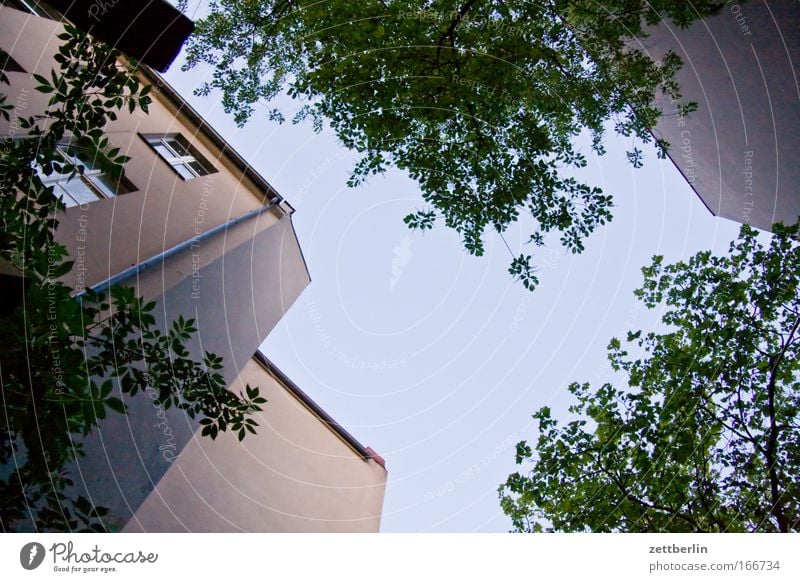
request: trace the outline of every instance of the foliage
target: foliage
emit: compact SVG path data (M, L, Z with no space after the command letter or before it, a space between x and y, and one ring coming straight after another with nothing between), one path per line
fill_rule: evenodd
M353 187L394 165L419 183L423 199L432 207L405 218L407 225L429 229L438 217L461 234L467 251L480 256L484 251L483 236L488 229L502 233L518 219L533 223L532 243L542 246L545 233L559 233L561 244L572 253L582 252L585 238L612 218L612 197L573 176L588 162L573 140L581 131L589 134L594 152L604 154L603 139L609 121L618 134L648 143L661 110L656 97L679 103L680 90L673 78L682 61L672 52L655 61L631 39L647 37L646 27L665 19L681 27L721 9L721 1L623 0L464 1L456 4L444 0L392 1L219 0L211 3L210 15L200 20L190 41L186 69L205 62L213 67L213 78L197 90L201 96L221 90L223 107L242 125L257 108L285 90L302 103L292 120L312 119L317 130L327 121L343 144L363 154L348 182ZM532 290L536 284L531 255L521 253L508 269ZM635 146L629 154L630 163L640 167L643 152ZM266 104L269 119L283 120L284 113ZM663 156L667 143L656 139L657 150ZM693 108L688 102L680 106L684 114Z
M635 295L649 307L663 306L667 333L628 332L627 348L615 338L609 343L609 358L614 369L627 375L629 386L621 390L608 383L597 389L576 382L568 388L577 401L569 410L578 418L561 426L546 406L536 413L540 434L534 449L523 441L517 445L517 463L533 462L531 474L513 473L500 489L502 507L519 531L539 531L546 526L559 531L622 531L783 532L800 530L800 426L798 420L800 398L800 244L797 227L776 226L770 244L764 247L753 229L745 226L725 257L702 251L687 261L665 266L660 256L644 269L644 284ZM626 349L642 351L642 358L632 358Z
M156 303L137 298L132 288L113 286L108 296L90 291L78 296L60 280L73 269L65 247L53 239L63 205L41 178L55 172L75 176L83 171L83 165L60 155L56 147L66 138L107 171L119 175L127 159L103 137L104 127L122 108L148 110L150 87L140 83L134 62L122 61L120 53L90 39L71 26L65 26L56 60L60 68L48 77L35 75L39 92L50 96L46 112L14 120L27 133L23 138L4 137L0 157L0 260L18 270L21 303L0 317L0 398L0 531L12 530L25 523L40 531L103 530L107 509L93 506L75 491L68 470L69 463L84 451L81 442L110 412L125 413L126 405L114 393L132 397L145 390L156 391L155 405L184 409L191 418L202 416L203 434L215 438L220 431L233 429L241 440L257 423L250 417L265 401L256 388L246 387L246 395L230 393L220 373L222 358L206 352L201 363L192 360L186 346L196 331L193 320L177 319L164 334L157 326L152 313ZM0 114L8 121L15 112L6 95L0 95ZM8 77L0 71L0 82L8 84Z

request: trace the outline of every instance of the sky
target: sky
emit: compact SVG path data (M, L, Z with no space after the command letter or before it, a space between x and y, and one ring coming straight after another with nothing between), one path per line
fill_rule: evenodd
M266 108L257 112L245 127L237 128L215 97L193 97L192 91L210 71L203 69L180 72L180 58L165 76L218 132L297 209L292 219L313 281L261 346L269 358L364 445L370 446L386 460L388 477L381 532L505 532L512 526L499 507L497 488L511 472L528 469L514 465L515 443L537 439L532 413L546 404L562 419L571 401L565 388L574 380L597 385L613 377L605 354L609 340L636 329L657 328L660 314L637 303L632 292L641 284L641 269L658 253L671 263L707 249L722 253L739 231L739 224L711 215L669 160L658 160L649 147L644 168L634 169L625 160L626 141L609 134L605 157L589 156L584 178L615 196L614 220L593 235L581 255L570 255L556 245L543 250L531 249L540 268L538 289L529 293L506 272L512 257L497 234L486 235L486 256L474 257L464 251L458 235L441 225L424 233L408 230L401 218L424 206L416 183L395 169L354 190L344 185L356 158L326 129L317 135L310 124L270 123ZM510 248L518 255L529 233L522 224L505 234ZM288 99L276 103L291 113L295 105Z

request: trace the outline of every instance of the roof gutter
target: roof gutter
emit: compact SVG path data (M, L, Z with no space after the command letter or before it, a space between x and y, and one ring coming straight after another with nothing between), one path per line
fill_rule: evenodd
M75 298L82 299L89 290L98 293L105 292L110 288L154 266L161 264L169 258L219 233L224 232L238 224L255 218L271 210L280 204L283 198L278 196L268 203L208 230L199 235L185 240L156 255L138 263L76 294Z
M283 372L279 369L259 350L253 355L254 359L280 382L298 399L365 460L371 459L385 468L385 460L369 447L363 445L336 421L309 396L302 390Z

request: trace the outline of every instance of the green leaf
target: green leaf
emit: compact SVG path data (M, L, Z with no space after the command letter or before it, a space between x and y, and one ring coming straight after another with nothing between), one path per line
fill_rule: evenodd
M102 383L99 394L100 398L104 399L108 397L111 392L113 388L113 384L111 380L107 380Z
M115 397L112 397L105 400L105 405L112 410L118 413L122 414L126 414L126 407L123 402L119 399Z

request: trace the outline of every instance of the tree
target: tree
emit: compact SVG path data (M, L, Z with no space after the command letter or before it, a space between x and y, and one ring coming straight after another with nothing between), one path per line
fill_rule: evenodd
M524 441L517 445L516 462L533 462L530 474L513 473L500 489L501 505L519 531L540 531L544 526L561 531L621 531L784 532L800 530L800 331L800 240L798 226L776 226L769 246L763 246L754 230L745 225L726 257L700 252L688 261L665 266L660 256L644 269L644 285L635 294L649 308L663 306L666 333L628 332L626 349L617 338L609 343L609 357L613 369L627 375L627 387L620 389L608 383L594 390L587 384L574 383L568 388L577 401L569 411L578 417L561 426L546 406L535 414L540 434L534 449ZM630 347L644 354L639 359L629 356Z
M82 440L110 413L125 413L127 407L114 393L132 397L147 390L155 394L154 403L164 408L178 407L192 418L201 417L202 434L215 438L219 432L232 429L241 439L257 425L251 416L265 402L257 388L246 387L244 395L229 391L220 372L223 359L206 351L201 363L192 359L186 346L196 331L193 320L177 319L163 334L151 313L156 305L136 296L132 287L114 286L107 295L90 291L80 297L60 279L73 268L65 247L53 240L59 214L65 207L41 178L56 173L74 176L84 171L81 161L90 160L118 177L127 158L111 147L103 136L104 126L123 108L148 110L150 88L138 80L135 63L123 61L120 53L90 39L71 26L65 26L56 60L60 67L47 78L36 74L37 90L50 96L47 112L15 119L26 136L3 138L0 154L0 260L20 276L5 278L16 281L17 305L9 293L0 318L0 510L0 532L28 526L40 531L103 530L107 508L95 507L74 488L68 469L70 461L83 454ZM65 159L56 148L68 134L75 159ZM14 108L3 93L0 97L0 113L8 122ZM8 78L0 69L0 83L8 84Z
M212 1L209 15L200 20L188 46L187 69L203 63L213 66L213 78L196 91L203 96L219 89L225 109L242 125L260 106L285 90L302 103L292 120L312 119L318 131L327 121L344 145L362 154L347 184L354 186L394 165L417 181L428 207L404 218L409 226L429 230L438 218L459 232L469 253L482 255L486 230L502 233L517 220L533 223L530 243L539 247L549 240L548 233L560 234L560 243L573 254L583 250L586 237L612 218L612 197L574 176L588 161L573 140L581 132L589 134L594 152L604 154L603 137L610 122L616 133L647 143L661 112L657 97L676 102L681 97L674 75L682 61L671 51L656 62L633 39L645 38L648 27L664 19L681 27L721 9L722 1L635 0L449 1L335 0L316 2L297 0ZM524 252L514 258L509 271L532 290L538 282L531 255ZM633 145L628 157L636 167L642 164L642 151ZM270 119L283 121L284 113L267 105ZM667 142L655 139L659 155L664 155ZM694 108L688 102L679 108L684 115Z

